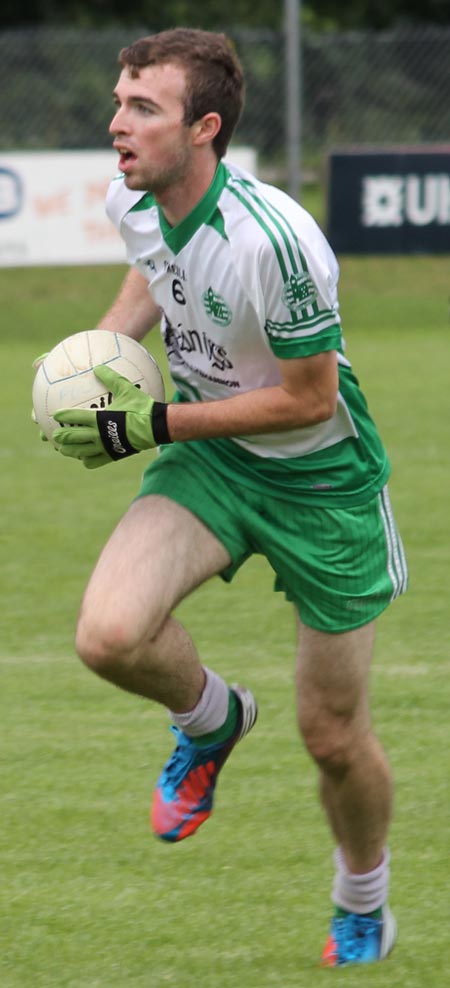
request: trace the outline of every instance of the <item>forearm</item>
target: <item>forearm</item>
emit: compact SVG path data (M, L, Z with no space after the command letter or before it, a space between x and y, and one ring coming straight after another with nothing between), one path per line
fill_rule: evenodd
M96 367L96 376L114 398L106 409L71 408L58 410L53 417L63 425L52 434L57 447L64 455L80 459L90 468L169 442L281 432L317 424L332 417L336 408L338 391L336 354L324 352L309 358L285 361L280 364L280 384L235 395L229 398L207 401L171 403L155 400L107 365Z
M114 302L97 324L97 328L125 334L141 341L146 334L160 319L160 310L150 295L147 282L141 274L135 269L131 268L127 274L120 290Z
M198 439L229 437L281 431L310 426L329 419L335 412L335 402L326 396L319 393L308 392L301 395L293 395L280 385L261 389L234 396L228 399L207 402L185 403L175 403L167 405L167 426L172 441L185 441Z

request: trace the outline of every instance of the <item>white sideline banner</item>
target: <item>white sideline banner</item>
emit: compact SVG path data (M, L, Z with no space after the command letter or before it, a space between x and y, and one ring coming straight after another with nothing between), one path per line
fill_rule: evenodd
M15 152L0 152L0 267L125 263L125 247L119 235L105 214L105 197L109 182L117 175L118 156L116 151ZM227 160L255 174L256 170L256 153L252 148L237 147L229 151Z

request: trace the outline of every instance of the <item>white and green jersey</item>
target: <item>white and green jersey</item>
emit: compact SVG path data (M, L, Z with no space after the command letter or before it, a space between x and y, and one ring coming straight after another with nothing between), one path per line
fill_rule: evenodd
M152 296L162 311L161 329L178 400L192 401L222 399L236 394L278 384L281 378L277 360L304 357L328 350L337 350L340 369L340 387L336 412L330 420L312 426L274 433L235 437L211 442L225 460L248 464L248 476L259 484L264 476L288 489L334 494L351 493L364 498L384 484L388 471L386 456L344 352L337 296L338 266L334 254L313 218L290 197L235 167L221 162L209 190L186 218L172 229L151 194L128 190L121 175L109 186L106 211L125 241L128 261L148 279Z

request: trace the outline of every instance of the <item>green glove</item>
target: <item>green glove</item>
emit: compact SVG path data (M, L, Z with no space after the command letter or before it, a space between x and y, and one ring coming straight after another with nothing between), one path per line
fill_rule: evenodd
M171 442L167 427L167 405L156 401L108 366L101 365L94 368L95 375L113 396L114 400L106 409L96 410L75 408L58 410L53 416L63 427L54 431L52 438L60 452L66 456L82 460L85 466L92 469L115 460L123 459L143 450L153 448L159 444Z

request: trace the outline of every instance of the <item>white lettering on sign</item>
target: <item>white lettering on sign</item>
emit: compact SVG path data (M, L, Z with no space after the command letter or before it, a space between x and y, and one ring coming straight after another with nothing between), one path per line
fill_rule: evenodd
M442 226L450 224L450 174L437 174L420 176L411 174L406 176L390 175L364 176L363 180L362 201L362 225L368 227L398 227L407 222L414 226L425 226L435 223Z

